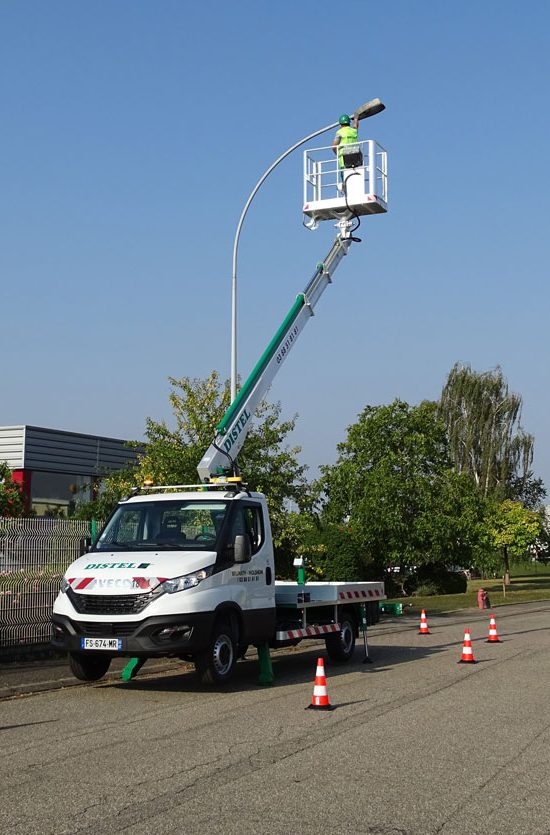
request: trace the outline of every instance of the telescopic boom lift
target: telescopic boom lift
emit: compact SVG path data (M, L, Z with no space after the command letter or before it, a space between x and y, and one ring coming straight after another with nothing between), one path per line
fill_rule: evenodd
M387 211L387 153L373 139L346 146L344 156L344 167L340 168L330 146L304 152L304 213L308 218L307 227L315 229L319 220L335 219L338 233L334 242L324 261L320 262L305 289L300 293L248 378L216 428L216 436L197 467L201 482L206 483L215 478L238 475L237 457L245 441L255 412L279 369L290 352L324 292L341 260L348 252L352 242L361 240L353 235L358 226L360 215L380 213Z
M298 297L236 398L217 427L216 437L199 464L200 485L149 485L120 501L95 542L82 543L81 556L67 568L52 611L53 647L68 652L72 672L80 681L97 681L106 674L113 658L130 658L122 674L125 682L134 677L148 658L171 657L194 662L201 683L223 685L230 681L237 661L251 644L259 650L261 684L274 681L268 647L292 647L306 639L323 639L329 659L339 663L352 660L360 628L363 632L365 657L368 662L367 627L378 622L385 593L383 582L306 581L302 557L297 556L298 582L276 579L275 552L266 497L258 492L245 490L236 475L236 461L258 406L334 275L334 271L354 241L360 215L386 211L386 153L370 139L363 143L349 143L337 159L330 147L305 152L303 209L309 229L325 218L335 220L338 233L328 254Z

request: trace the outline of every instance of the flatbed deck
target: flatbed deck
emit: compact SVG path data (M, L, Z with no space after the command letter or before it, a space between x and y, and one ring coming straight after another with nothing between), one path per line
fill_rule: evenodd
M282 621L292 621L277 629L275 638L277 642L293 642L309 638L317 638L340 631L339 611L346 605L375 603L386 598L383 582L314 582L302 584L290 581L275 581L275 600L277 609L282 617ZM307 610L321 610L317 618L314 611Z
M275 599L276 605L286 608L310 608L331 605L341 605L347 601L358 603L386 599L383 582L309 582L302 584L290 581L275 581Z

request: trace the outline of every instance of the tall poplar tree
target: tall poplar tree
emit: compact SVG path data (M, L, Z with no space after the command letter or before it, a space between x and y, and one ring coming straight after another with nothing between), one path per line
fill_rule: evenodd
M534 437L521 427L522 397L511 392L500 368L481 373L472 370L470 366L457 363L451 370L441 395L438 412L446 427L450 455L457 473L469 474L474 480L480 494L486 498L519 500L531 507L537 505L545 494L542 480L534 478L531 468L534 448Z

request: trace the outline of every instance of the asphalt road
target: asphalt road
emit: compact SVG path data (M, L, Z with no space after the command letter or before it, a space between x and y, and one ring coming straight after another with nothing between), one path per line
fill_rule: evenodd
M497 608L497 627L502 644L487 644L488 612L468 611L428 619L431 635L419 636L417 623L404 618L374 627L369 634L373 665L362 665L360 649L353 664L342 667L327 666L329 699L336 709L330 712L304 710L311 701L316 659L323 646L275 655L276 686L267 688L256 685L257 664L252 660L239 663L234 688L220 692L200 688L190 672L142 673L133 683L108 682L22 696L0 702L0 831L15 835L78 833L148 835L170 833L263 833L267 835L368 833L372 835L550 834L550 603ZM465 625L471 627L475 665L459 664Z

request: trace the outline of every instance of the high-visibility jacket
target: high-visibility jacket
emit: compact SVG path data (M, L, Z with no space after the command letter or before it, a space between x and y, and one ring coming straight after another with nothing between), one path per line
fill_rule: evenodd
M342 156L342 146L348 144L356 143L358 140L358 130L350 126L343 126L336 132L336 136L341 138L337 148L338 164L340 168L344 167Z

